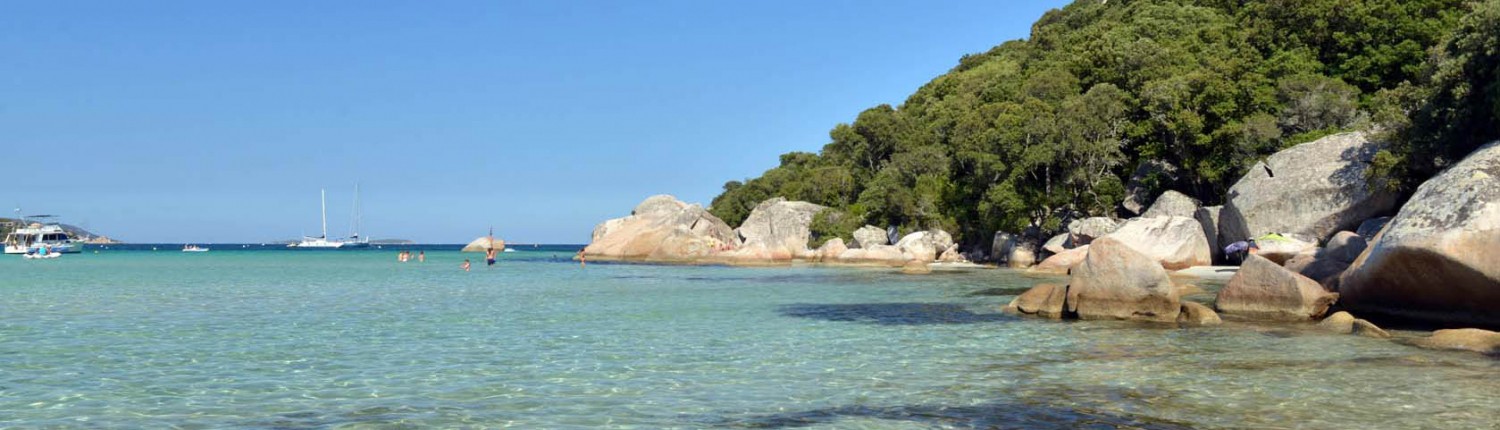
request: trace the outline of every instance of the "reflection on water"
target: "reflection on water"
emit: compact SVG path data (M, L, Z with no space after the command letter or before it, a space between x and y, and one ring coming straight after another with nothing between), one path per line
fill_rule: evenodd
M1222 327L1182 329L1169 325L1098 321L1063 322L1002 316L998 309L1036 281L1005 269L901 277L892 270L693 267L558 264L549 253L507 252L499 265L463 272L457 269L465 254L429 250L427 263L396 263L388 252L214 252L205 254L110 252L36 264L0 258L0 379L0 427L200 428L485 427L561 428L846 427L871 428L1492 428L1500 419L1493 397L1500 389L1500 361L1476 354L1420 350L1388 341L1320 332L1296 325L1255 325L1229 321Z

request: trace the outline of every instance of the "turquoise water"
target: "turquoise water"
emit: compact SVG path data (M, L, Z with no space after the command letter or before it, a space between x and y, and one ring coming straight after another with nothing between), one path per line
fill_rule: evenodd
M1500 419L1500 361L1475 354L1427 351L1375 339L1315 333L1292 326L1228 326L1199 329L1164 328L1119 322L1057 322L1007 317L997 310L1034 281L1003 269L906 277L887 271L817 268L673 267L568 263L566 252L508 252L496 268L457 269L465 254L433 250L425 263L397 263L393 252L214 251L207 253L107 251L48 261L0 260L0 427L121 428L599 428L1082 428L1493 428Z

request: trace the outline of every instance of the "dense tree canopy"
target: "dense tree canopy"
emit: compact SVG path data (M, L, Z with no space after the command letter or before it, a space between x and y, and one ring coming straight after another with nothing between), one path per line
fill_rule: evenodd
M900 106L881 105L861 112L852 123L835 125L820 153L786 153L779 166L752 180L728 182L711 211L733 225L741 222L758 201L777 196L809 201L839 209L814 224L819 235L846 235L859 224L897 225L907 230L940 227L956 233L963 243L983 243L994 230L1056 229L1073 216L1114 214L1125 195L1130 174L1143 162L1166 163L1180 171L1174 180L1162 184L1215 204L1254 161L1285 147L1370 123L1373 113L1416 112L1403 130L1419 129L1460 116L1494 124L1496 93L1495 0L1478 5L1460 0L1274 0L1270 1L1084 0L1045 14L1033 27L1029 39L1006 42L984 53L965 56L952 70L921 87ZM1426 148L1450 147L1455 138L1471 142L1484 136L1465 135L1398 147L1383 156L1393 166ZM1431 169L1382 169L1396 179ZM1473 87L1472 77L1484 77L1489 86Z

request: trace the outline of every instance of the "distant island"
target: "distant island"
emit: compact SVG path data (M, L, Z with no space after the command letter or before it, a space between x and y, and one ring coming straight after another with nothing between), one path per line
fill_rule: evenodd
M107 236L99 235L77 226L66 224L58 224L64 231L72 237L82 240L90 244L118 244L122 242ZM0 218L0 236L7 235L17 228L22 226L20 220L12 218Z

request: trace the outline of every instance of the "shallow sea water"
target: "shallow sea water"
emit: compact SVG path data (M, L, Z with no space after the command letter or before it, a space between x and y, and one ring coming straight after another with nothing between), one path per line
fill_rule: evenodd
M393 251L310 252L217 250L207 253L108 251L47 261L0 260L0 427L111 428L1027 428L1495 428L1500 425L1500 360L1470 353L1429 351L1357 336L1323 334L1296 326L1229 325L1192 329L1113 322L1056 322L1003 316L998 309L1037 280L1003 269L910 276L870 269L680 267L567 263L568 251L507 253L496 267L459 271L462 258L483 261L479 255L429 250L427 263L397 263Z

